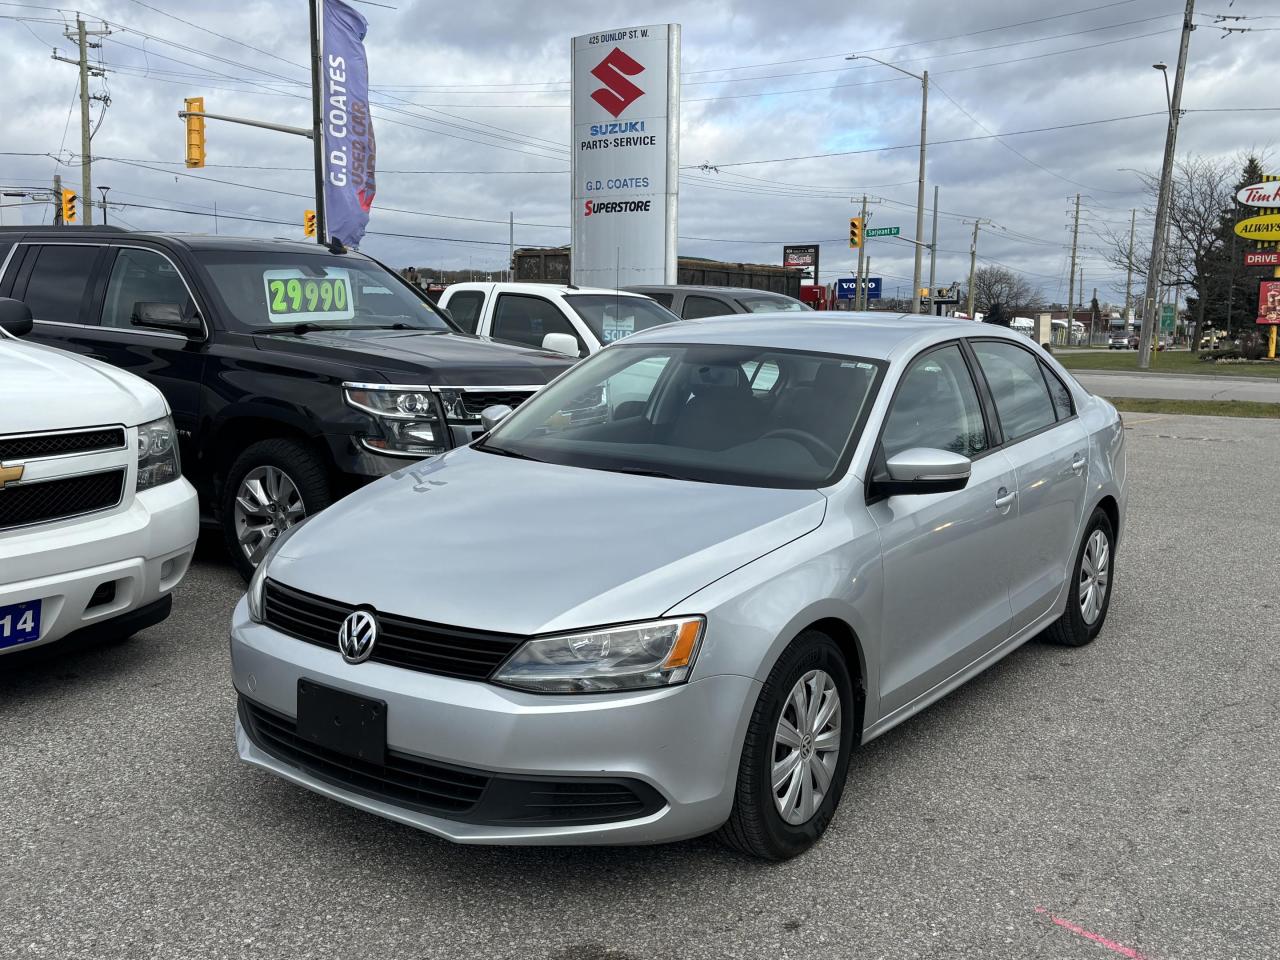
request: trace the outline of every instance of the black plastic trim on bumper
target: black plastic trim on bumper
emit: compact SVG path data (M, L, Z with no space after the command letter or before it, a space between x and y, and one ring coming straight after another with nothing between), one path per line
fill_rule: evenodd
M172 595L166 595L151 603L116 616L76 629L54 643L93 641L105 639L125 638L164 621L170 614L172 606Z
M388 749L388 764L381 767L327 752L309 743L299 750L268 744L256 726L254 712L267 715L270 724L292 725L295 719L239 696L237 706L240 723L255 746L277 759L321 781L362 796L453 821L496 826L562 826L599 825L642 818L662 810L667 803L655 788L637 779L601 777L575 778L552 776L513 777L422 758ZM439 783L443 778L469 780L480 787L475 801L460 803L461 795L438 805L409 801L405 796L373 789L336 774L335 770L356 768L359 781L387 779L387 775L401 776L407 767L421 767L417 777Z

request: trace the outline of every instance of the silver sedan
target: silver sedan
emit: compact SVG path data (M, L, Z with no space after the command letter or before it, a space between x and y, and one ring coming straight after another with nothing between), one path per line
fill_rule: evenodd
M1106 618L1125 512L1125 450L1120 417L1028 339L985 324L911 317L820 313L808 316L730 318L661 327L625 338L575 367L515 410L486 410L493 429L478 441L380 480L285 533L257 572L231 626L239 754L245 761L342 802L460 842L585 844L665 842L715 831L732 846L764 859L803 853L828 828L855 760L854 748L910 717L1034 636L1075 647L1095 640Z

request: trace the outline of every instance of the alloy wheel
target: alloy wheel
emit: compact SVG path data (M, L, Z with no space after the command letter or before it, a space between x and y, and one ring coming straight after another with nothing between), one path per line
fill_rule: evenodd
M237 492L234 510L236 533L241 550L250 564L257 565L281 533L305 517L306 509L295 482L282 470L273 466L265 465L251 469L244 477Z
M813 817L827 795L839 760L841 741L841 709L839 692L832 677L822 669L808 671L796 682L787 698L776 727L772 754L771 789L778 812L789 825L800 825Z
M1109 582L1110 543L1103 530L1095 528L1087 541L1080 568L1078 588L1078 598L1082 617L1086 625L1092 626L1100 615L1106 598Z

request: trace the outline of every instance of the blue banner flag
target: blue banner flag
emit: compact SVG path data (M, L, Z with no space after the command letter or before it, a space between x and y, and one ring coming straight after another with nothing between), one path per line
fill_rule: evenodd
M368 25L364 17L342 0L323 0L321 32L323 163L326 223L328 236L350 246L357 246L365 233L375 193L375 142L368 100L368 67L363 43Z

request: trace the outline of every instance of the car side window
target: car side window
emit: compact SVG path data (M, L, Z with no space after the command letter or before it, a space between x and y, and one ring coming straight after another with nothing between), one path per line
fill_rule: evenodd
M1070 391L1060 378L1041 360L1041 369L1050 392L1051 397L1058 420L1064 420L1074 415L1074 407Z
M881 442L886 459L913 447L940 449L972 457L988 448L985 424L977 391L959 345L951 344L930 351L917 358L904 374L889 411Z
M175 266L164 256L149 250L125 248L119 250L110 277L102 310L101 324L105 327L133 329L133 317L138 315L139 305L145 303L175 303L184 314L190 310L190 298L185 285Z
M540 348L546 335L552 333L561 333L573 336L578 343L580 357L586 354L586 346L566 317L548 300L537 296L517 294L503 294L498 297L491 336L503 340Z
M93 245L51 244L39 248L22 298L30 309L34 319L67 323L83 323L82 306L93 269L102 248Z
M729 315L735 312L729 304L721 300L715 298L696 295L688 295L685 300L682 309L682 318L687 319L696 319Z
M474 334L476 332L484 301L484 292L472 290L458 292L450 297L447 304L447 308L454 322L465 332Z
M1028 351L1014 344L995 341L979 340L971 343L991 391L1006 441L1015 441L1055 423L1057 419L1053 402L1040 369L1040 361Z
M674 297L672 293L654 292L645 294L667 309L671 309L673 304Z

